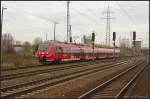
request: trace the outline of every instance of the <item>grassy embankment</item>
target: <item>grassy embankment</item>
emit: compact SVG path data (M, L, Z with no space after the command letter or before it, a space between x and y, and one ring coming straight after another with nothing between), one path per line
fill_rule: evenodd
M6 54L2 54L2 64L1 68L3 69L14 68L18 68L23 66L27 66L39 64L39 63L35 58L33 54L21 53L4 53Z

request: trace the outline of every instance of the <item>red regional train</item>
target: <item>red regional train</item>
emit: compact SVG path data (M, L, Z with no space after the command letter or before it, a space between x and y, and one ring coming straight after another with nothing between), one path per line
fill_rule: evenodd
M42 63L50 61L53 62L67 61L72 60L90 59L101 58L110 58L114 57L114 49L112 48L102 48L94 47L94 55L93 52L93 48L91 46L80 44L71 43L67 43L56 41L46 41L40 44L36 53L35 56L39 61L40 62ZM115 51L115 57L119 57L120 51L121 50L116 48Z

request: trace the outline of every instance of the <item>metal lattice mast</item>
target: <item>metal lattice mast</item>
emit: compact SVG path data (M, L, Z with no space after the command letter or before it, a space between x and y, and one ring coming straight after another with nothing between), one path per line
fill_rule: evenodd
M107 19L106 28L106 45L110 46L110 20L115 18L110 17L112 16L109 15L114 12L111 12L109 6L109 4L107 10L108 11L103 12L107 14L106 18L103 19Z
M108 5L108 44L110 47L110 10Z
M69 34L70 22L69 9L69 5L70 1L67 1L67 42L68 42L70 37Z
M47 40L47 32L46 34L46 42Z

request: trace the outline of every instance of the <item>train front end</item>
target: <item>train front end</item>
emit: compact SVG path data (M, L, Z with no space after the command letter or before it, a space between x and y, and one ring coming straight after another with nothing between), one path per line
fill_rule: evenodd
M54 54L52 50L51 44L53 44L49 41L44 41L46 42L42 42L41 45L40 43L37 51L35 54L36 59L38 59L40 63L44 64L50 62L54 60Z

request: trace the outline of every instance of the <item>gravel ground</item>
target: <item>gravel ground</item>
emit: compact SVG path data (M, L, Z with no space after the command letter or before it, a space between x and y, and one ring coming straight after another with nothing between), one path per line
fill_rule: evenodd
M95 65L91 65L87 67L85 66L87 65L83 65L83 67L77 67L75 68L63 70L57 71L52 72L48 73L37 74L32 76L23 77L14 79L1 81L1 86L2 88L8 86L17 85L18 84L25 83L35 80L37 80L45 78L49 78L64 74L66 74L70 72L70 73L73 72L78 71L76 70L81 70L82 69L83 70L87 68L91 68L96 67ZM112 64L114 62L109 62L107 63L99 63L99 66L108 65L108 64ZM67 70L67 72L65 71Z
M39 92L32 93L21 97L30 98L54 98L71 97L76 97L89 90L101 83L111 78L115 75L118 74L118 73L123 71L129 67L129 66L126 65L122 65L120 66L116 68L117 67L109 68L109 69L94 73L95 74L92 74L84 76L71 80L52 86L46 88L38 91Z
M2 71L1 73L2 77L4 75L8 75L20 73L29 72L40 70L44 70L49 69L60 67L69 66L79 64L83 64L88 62L80 62L78 63L73 63L67 64L53 65L40 66L36 66L31 68L27 68L16 70Z

